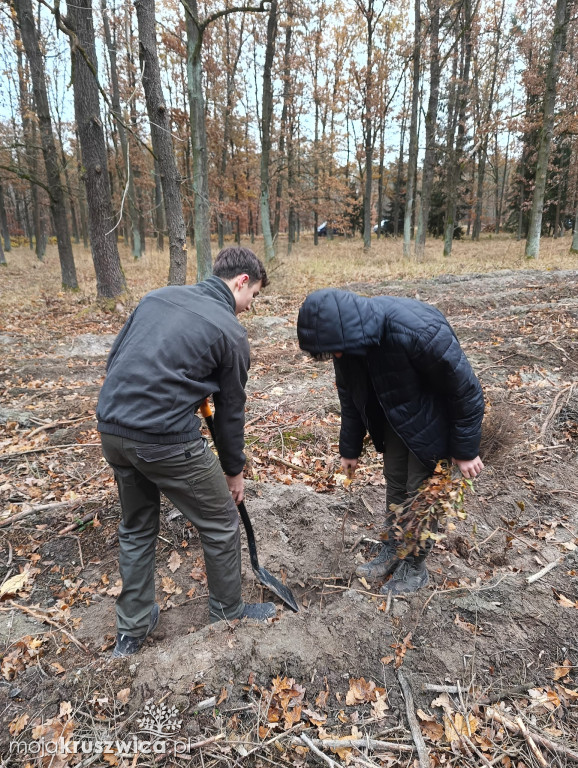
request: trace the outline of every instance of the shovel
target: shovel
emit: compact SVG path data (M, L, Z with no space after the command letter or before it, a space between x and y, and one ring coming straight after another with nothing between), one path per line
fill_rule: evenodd
M275 594L290 608L295 612L299 611L297 603L293 594L289 588L283 584L268 571L263 567L259 565L255 538L253 528L247 511L244 503L242 500L237 506L246 532L252 569L257 580ZM208 399L204 399L200 407L201 414L205 419L215 446L216 446L215 433L212 412Z

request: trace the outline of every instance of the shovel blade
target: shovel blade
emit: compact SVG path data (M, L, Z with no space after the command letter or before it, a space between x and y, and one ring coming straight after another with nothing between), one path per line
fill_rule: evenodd
M291 591L287 586L283 584L262 566L257 569L253 569L255 575L258 581L279 597L288 607L295 612L299 611L297 603Z

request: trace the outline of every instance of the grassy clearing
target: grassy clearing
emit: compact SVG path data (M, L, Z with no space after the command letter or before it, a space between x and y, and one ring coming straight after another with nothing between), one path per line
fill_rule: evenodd
M285 238L279 239L277 260L268 266L272 281L268 295L300 295L314 289L327 286L338 286L358 281L383 282L399 279L425 278L445 274L483 273L506 269L578 269L578 255L569 253L571 241L570 235L560 239L542 239L540 259L527 261L524 257L524 243L507 235L485 236L478 244L468 240L454 241L452 257L444 258L442 254L442 241L432 239L427 242L424 261L403 259L401 239L388 238L374 239L370 253L364 253L361 239L347 239L321 240L318 247L314 248L311 235L305 235L287 256ZM56 245L52 244L48 247L45 261L41 264L27 246L17 247L7 254L8 266L0 271L1 305L5 310L45 301L61 293L60 274ZM168 247L162 252L157 252L154 241L148 241L146 253L141 261L135 262L128 249L122 243L119 248L132 302L137 300L148 291L166 284L168 273ZM75 257L80 288L78 296L79 303L91 302L95 295L95 276L90 251L75 245ZM194 249L189 248L188 281L195 282L196 266ZM252 246L258 255L263 255L263 241L258 238ZM217 247L214 242L213 248L216 255Z

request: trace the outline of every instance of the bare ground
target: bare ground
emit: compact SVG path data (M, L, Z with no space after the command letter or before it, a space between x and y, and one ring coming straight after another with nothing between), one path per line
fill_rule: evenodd
M380 533L384 499L379 457L368 448L360 478L347 492L335 477L338 403L329 366L304 359L297 348L294 325L298 302L292 297L269 297L247 321L253 352L246 430L250 459L246 502L257 533L260 562L292 588L301 608L297 615L279 606L277 619L269 625L209 625L201 550L196 532L167 503L157 553L158 598L162 608L160 628L136 658L112 662L108 650L114 638L114 596L118 580L116 528L119 511L110 472L101 461L92 417L108 346L122 320L68 300L44 301L29 314L12 313L1 330L3 386L0 485L8 516L31 509L30 515L0 529L2 557L0 584L27 566L35 570L23 592L4 595L0 616L3 679L0 688L4 765L18 765L22 759L9 754L9 739L30 740L34 722L65 722L61 702L70 702L77 734L128 733L147 702L164 700L181 712L181 734L200 739L223 732L223 743L195 751L192 759L226 763L312 765L321 758L289 741L299 731L316 736L315 717L304 713L293 723L271 724L272 679L288 677L304 688L303 711L313 712L333 736L393 734L412 745L395 667L399 664L411 684L416 706L442 723L442 712L425 684L460 686L451 706L483 721L489 700L501 702L562 745L576 749L578 640L577 476L578 402L576 367L578 360L578 271L523 271L350 284L359 293L415 296L438 306L449 318L483 384L490 411L503 413L515 438L492 456L467 503L469 515L429 557L430 586L416 595L395 599L389 610L377 584L364 586L354 575L355 564L372 556ZM474 740L488 761L500 757L504 766L540 764L523 739L515 744L488 722L477 729L491 745ZM430 738L433 764L486 765L458 739ZM362 678L386 689L388 706L378 719L371 697L346 705L350 681ZM44 638L43 653L22 668L9 657L25 636ZM409 765L410 755L383 748L364 752L373 765ZM243 588L246 601L272 599L256 583L244 548ZM59 536L63 526L96 509L98 520ZM564 561L531 585L526 578L563 555ZM546 749L548 765L566 765L569 755ZM215 695L221 703L198 712L198 703ZM258 746L285 729L290 733L270 746ZM359 751L351 750L331 760L354 760ZM102 764L121 764L123 759L114 754ZM154 757L139 755L138 764L153 764ZM28 719L19 731L13 724L26 714ZM66 756L72 766L84 757Z

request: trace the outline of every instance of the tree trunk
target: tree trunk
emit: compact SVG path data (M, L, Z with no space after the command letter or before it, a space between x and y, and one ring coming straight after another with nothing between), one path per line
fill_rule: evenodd
M457 97L458 123L456 144L452 159L450 155L450 166L448 174L447 203L443 254L446 258L451 255L456 215L458 193L460 185L463 162L463 154L467 136L466 131L466 117L467 99L469 88L469 78L472 53L472 7L471 0L464 0L463 9L464 16L463 33L465 48L464 63L459 85L457 89Z
M574 218L573 237L570 249L570 253L578 253L578 201L574 213Z
M494 97L500 54L500 46L503 18L506 4L504 0L501 6L500 16L495 31L495 45L494 57L489 94L484 116L482 122L481 129L484 133L480 150L477 185L475 212L475 218L472 235L473 240L479 241L482 227L482 214L484 179L489 141L489 124L492 114Z
M263 79L261 130L261 181L260 202L261 224L264 240L265 259L267 263L275 257L275 251L270 218L269 189L269 168L271 148L271 130L273 105L272 71L276 38L278 5L277 0L271 0L267 29L267 38Z
M164 240L165 220L163 204L162 186L161 182L160 173L158 167L158 163L155 159L154 169L155 191L155 225L157 232L157 250L162 252L164 249Z
M365 179L363 205L363 213L364 229L363 234L364 250L369 250L371 246L371 223L372 201L373 169L373 146L374 142L373 131L372 89L373 81L372 74L373 60L373 35L375 22L374 17L373 0L369 0L366 13L367 31L367 47L364 106L365 116L363 121L364 129L365 173Z
M430 89L427 114L425 120L425 151L423 167L421 198L421 204L418 219L417 233L415 245L415 256L418 261L423 260L431 202L431 195L434 175L436 151L437 117L439 98L440 74L439 31L440 17L440 0L430 0L429 6L430 14Z
M26 148L25 157L30 183L30 200L32 208L32 230L34 237L36 257L42 262L44 258L46 245L46 235L43 229L44 221L40 214L39 191L37 186L38 174L36 126L32 113L33 105L30 98L22 52L22 44L20 32L17 20L13 16L19 92L19 103L22 126L23 142Z
M92 0L75 0L67 3L67 24L74 34L71 41L72 77L73 82L75 114L81 151L87 200L91 250L96 275L98 299L111 299L117 297L127 289L120 262L116 239L113 231L114 221L109 182L107 153L103 129L100 116L99 93L96 76L97 64L92 9ZM85 56L80 52L78 46L82 46Z
M31 0L13 0L17 15L24 47L30 68L36 110L41 138L48 187L50 191L50 204L57 240L61 270L62 288L69 290L78 290L78 285L67 219L64 192L61 182L57 151L52 128L52 122L47 92L44 65L34 18Z
M399 234L399 222L401 206L401 190L403 175L403 165L404 149L406 126L406 117L405 110L403 110L400 132L400 144L395 185L394 189L393 214L393 234L396 239ZM404 85L403 104L405 104L406 98L406 81L404 76Z
M417 161L418 143L417 139L419 118L418 113L420 70L421 21L420 8L420 0L414 0L415 8L412 90L412 100L409 149L407 171L408 178L407 182L403 242L403 254L406 259L411 257L411 233L413 204L416 176L415 170Z
M202 34L200 30L197 0L190 0L189 7L194 17L186 12L187 46L187 66L193 158L194 220L195 237L197 256L197 280L205 279L212 273L212 264L210 234L210 206L208 176L208 153L202 79Z
M139 54L153 149L158 165L162 186L169 243L170 263L168 281L169 285L183 285L186 281L187 258L186 237L186 229L183 213L179 175L173 151L170 120L162 89L156 41L155 16L155 0L136 0L135 5L137 16L139 40Z
M101 0L101 7L105 40L109 55L110 65L110 78L112 89L111 99L112 107L112 112L116 122L124 166L125 176L123 180L126 185L126 198L132 235L133 255L134 259L140 259L142 255L142 250L138 211L136 210L135 203L134 175L130 162L128 140L122 117L122 111L120 101L120 92L118 76L117 57L116 34L112 35L107 12L107 0ZM125 192L121 190L121 198Z
M291 92L291 45L293 26L293 13L290 5L287 11L287 22L285 30L285 45L283 59L283 102L279 134L278 153L278 174L275 199L275 208L273 230L273 238L278 238L280 226L281 202L283 187L283 165L288 162L285 156L285 150L288 112L290 104ZM315 87L315 78L313 85L314 91L313 96L317 115L317 107ZM317 143L314 139L314 159L317 148ZM315 170L314 172L314 197L315 195ZM317 122L314 129L317 130Z
M3 187L0 183L0 236L4 241L4 252L11 252L11 242L4 199Z
M555 14L551 49L546 74L546 83L542 113L543 117L543 123L538 133L539 139L534 191L530 216L529 228L525 251L526 258L531 259L538 258L539 254L541 227L551 142L554 128L557 79L559 75L558 66L561 53L565 43L567 19L567 0L557 0Z

